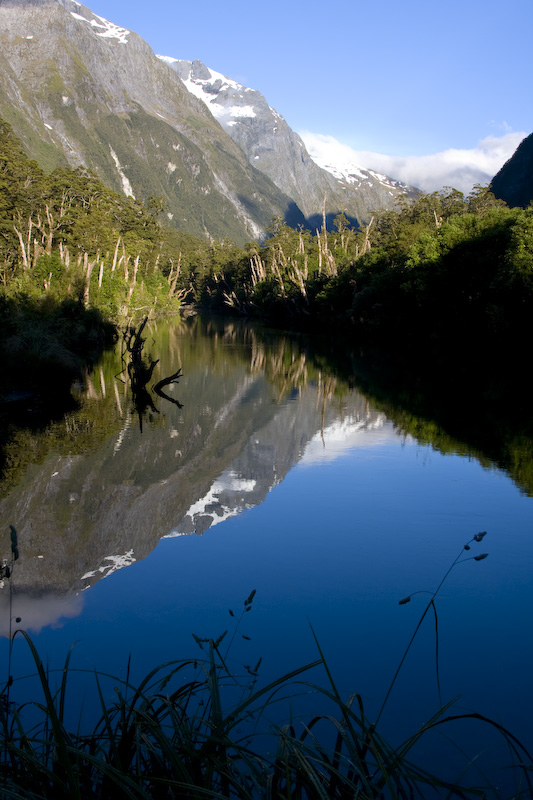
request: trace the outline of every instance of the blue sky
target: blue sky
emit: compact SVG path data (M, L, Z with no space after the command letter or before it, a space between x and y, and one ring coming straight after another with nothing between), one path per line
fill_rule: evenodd
M467 160L469 151L481 170L482 159L495 162L509 157L523 136L533 132L531 41L533 33L533 0L507 0L506 4L492 0L450 0L445 4L414 0L337 4L272 0L265 6L255 6L241 0L225 4L206 0L199 3L153 0L149 4L135 0L89 0L86 4L98 14L141 35L157 53L190 60L198 58L212 68L263 93L294 130L306 134L306 143L312 146L313 136L334 146L338 143L351 147L360 157L387 156L389 166L417 163L420 170L429 169L428 160L456 150Z

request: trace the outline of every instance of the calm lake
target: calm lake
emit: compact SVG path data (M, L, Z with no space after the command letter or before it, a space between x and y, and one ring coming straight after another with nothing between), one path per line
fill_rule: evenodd
M454 713L472 710L492 717L532 746L533 668L533 502L525 487L464 444L451 445L446 431L435 430L432 444L426 434L417 438L401 429L397 418L359 390L357 376L339 375L324 356L310 356L303 342L235 321L193 319L164 321L146 327L144 354L158 360L142 406L134 410L126 366L119 349L106 355L77 390L80 408L40 434L18 433L9 448L11 467L0 495L1 557L10 558L9 524L16 526L20 555L11 578L13 595L6 579L0 592L1 658L7 678L9 618L18 618L51 668L60 667L74 641L73 664L124 676L130 653L132 675L140 677L160 662L200 654L192 635L215 638L233 624L251 590L258 590L229 653L231 664L254 664L262 657L260 679L266 681L318 657L311 625L343 694L361 693L369 716L375 715L430 595L418 593L407 606L397 602L414 591L434 590L465 543L481 530L488 535L463 556L490 554L484 561L467 560L454 567L437 598L440 678L443 703L458 696ZM394 688L383 719L384 733L392 738L406 736L438 709L434 617L428 614ZM18 677L32 670L27 645L17 637L13 649L13 674ZM149 387L180 369L181 377L158 396ZM482 734L474 733L474 750L486 747Z

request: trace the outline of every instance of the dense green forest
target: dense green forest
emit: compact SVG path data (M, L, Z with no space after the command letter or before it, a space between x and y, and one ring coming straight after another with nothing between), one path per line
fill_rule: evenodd
M469 343L484 349L509 344L531 334L531 302L533 298L533 209L508 208L485 188L477 186L466 199L459 191L448 188L403 204L397 211L377 212L369 225L357 231L350 227L342 213L335 219L336 231L295 231L275 221L268 242L237 257L228 247L226 260L205 279L199 291L204 302L216 308L228 303L243 313L256 313L288 325L320 330L342 329L353 343L377 343L391 347L396 343L431 342L436 348Z
M15 375L13 386L38 376L40 362L46 370L51 362L71 375L76 359L90 357L113 335L106 323L123 323L151 314L175 312L182 303L262 318L284 327L322 332L342 331L351 344L444 348L473 347L485 352L508 349L531 334L531 303L533 296L533 209L509 208L479 185L466 198L452 187L405 202L395 211L377 211L368 225L356 230L340 212L331 232L324 222L320 230L291 229L279 219L273 220L267 240L238 247L229 240L209 242L165 226L162 200L151 197L145 204L112 192L86 170L57 169L48 174L27 157L7 123L0 123L0 345L4 362L4 394L8 374Z
M33 162L28 159L7 124L0 123L0 280L4 296L49 297L56 301L71 297L88 307L98 308L110 319L125 318L135 313L160 308L166 310L174 308L175 284L168 280L175 245L169 231L164 231L157 220L161 207L159 199L150 198L145 205L110 191L90 173L84 170L57 169L47 175Z

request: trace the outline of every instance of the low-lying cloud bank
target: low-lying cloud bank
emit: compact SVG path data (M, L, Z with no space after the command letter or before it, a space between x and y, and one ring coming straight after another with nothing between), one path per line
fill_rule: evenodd
M331 136L304 132L300 134L311 156L322 163L326 162L343 171L343 165L356 164L361 167L374 170L428 192L440 190L445 186L451 186L468 195L474 184L487 185L503 165L513 154L527 134L522 132L510 132L500 137L490 136L483 139L472 149L450 149L433 155L400 157L381 154L368 151L359 151L341 143Z

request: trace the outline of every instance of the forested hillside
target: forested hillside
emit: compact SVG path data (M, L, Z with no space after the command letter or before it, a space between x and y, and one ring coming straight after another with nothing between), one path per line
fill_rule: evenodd
M529 134L521 143L511 158L506 162L493 179L490 187L496 197L503 199L510 206L519 206L526 208L533 200L533 134Z
M146 206L108 190L91 174L83 170L57 169L48 174L27 158L8 125L0 121L0 345L3 365L0 387L3 393L43 383L43 371L70 382L79 372L83 363L97 354L114 333L111 323L151 312L177 310L179 304L176 283L178 270L170 251L174 252L171 232L167 236L155 218L160 209L159 201L150 201Z
M141 307L168 306L175 292L161 272L162 265L168 268L171 258L165 248L165 236L156 217L161 208L159 200L150 199L146 205L124 197L108 189L90 173L84 170L57 169L48 175L34 162L28 160L8 125L0 122L0 273L3 290L11 295L23 291L32 295L46 293L56 299L66 296L97 306L111 317L125 316Z

